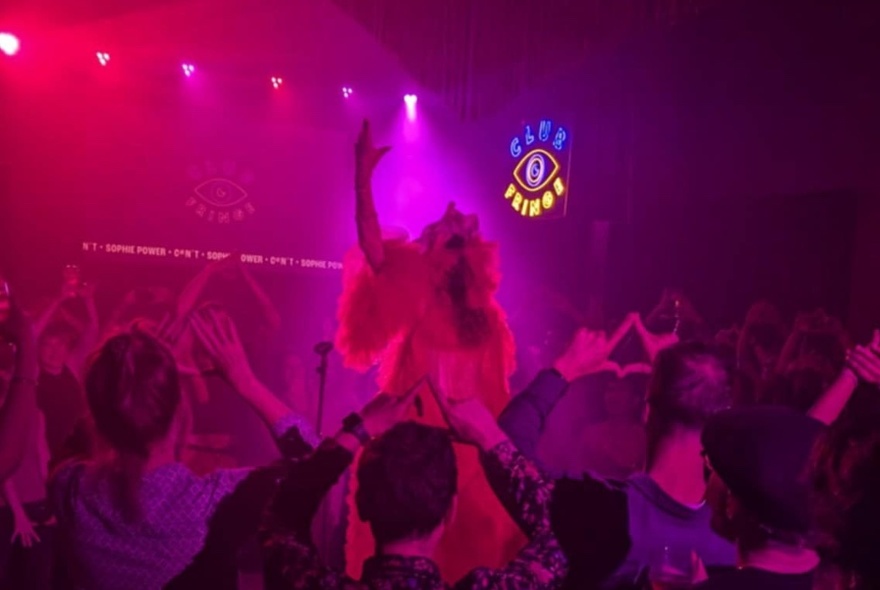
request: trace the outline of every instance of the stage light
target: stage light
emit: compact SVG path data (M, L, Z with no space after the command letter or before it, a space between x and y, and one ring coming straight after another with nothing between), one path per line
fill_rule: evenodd
M191 77L194 72L195 68L194 65L185 63L186 64L182 64L182 69L186 77Z
M13 34L4 32L0 32L0 51L9 56L14 56L19 51L20 45L19 39Z
M283 82L282 78L278 77L272 77L271 80L272 85L275 90L276 88L276 90L280 88Z
M96 56L101 66L105 66L109 63L110 59L110 55L108 53L104 52L98 52L97 51Z
M404 96L404 101L406 105L407 118L411 121L414 121L416 117L417 96L413 94L408 94Z
M348 98L353 94L353 89L350 87L343 87L342 90L343 97L347 99Z

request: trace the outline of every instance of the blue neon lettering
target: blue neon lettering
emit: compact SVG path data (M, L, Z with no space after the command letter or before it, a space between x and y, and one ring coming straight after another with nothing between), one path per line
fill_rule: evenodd
M562 150L564 146L567 139L567 133L564 128L560 127L557 131L553 143L554 148L558 150Z
M522 149L519 137L515 137L511 142L510 147L510 151L511 155L515 158L520 156L522 152Z
M552 129L552 121L548 120L542 120L539 125L539 137L540 141L545 142L549 139Z

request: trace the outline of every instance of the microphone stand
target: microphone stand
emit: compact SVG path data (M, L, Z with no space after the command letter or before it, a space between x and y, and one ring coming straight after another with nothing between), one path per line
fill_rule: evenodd
M328 368L328 357L333 348L332 342L319 342L314 348L314 352L320 356L320 363L316 370L319 376L319 385L316 424L316 429L319 439L323 437L323 420L327 374ZM328 537L330 533L330 515L323 502L316 517L320 524L320 545L325 551L328 546Z
M315 351L320 357L320 363L316 370L319 376L319 385L316 424L317 435L322 438L323 432L323 420L325 397L328 363L328 358L329 354L332 350L332 346L319 346L315 347Z

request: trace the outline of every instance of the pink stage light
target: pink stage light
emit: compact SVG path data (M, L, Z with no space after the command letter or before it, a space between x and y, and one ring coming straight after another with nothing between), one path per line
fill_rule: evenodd
M278 89L282 86L283 82L282 78L278 77L273 77L272 76L271 81L273 88L277 90Z
M105 52L96 52L96 56L100 65L106 67L110 60L110 55Z
M10 33L0 32L0 51L1 51L8 56L13 56L18 53L20 46L20 41L16 36Z
M406 107L407 117L409 121L414 121L416 118L416 114L417 96L413 94L408 94L404 96L404 100Z
M350 87L343 87L342 90L343 97L347 99L348 98L353 94L353 89Z
M182 65L182 69L186 77L191 77L194 72L195 68L194 65L185 63L183 64Z

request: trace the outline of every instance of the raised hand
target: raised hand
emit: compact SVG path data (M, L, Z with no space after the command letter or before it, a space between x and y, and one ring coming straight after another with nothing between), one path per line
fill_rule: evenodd
M416 394L425 379L421 379L402 396L395 396L385 393L381 393L369 401L360 412L364 427L368 434L374 437L382 434L402 420L415 399Z
M455 387L455 383L450 379L448 374L441 368L429 380L430 388L453 434L459 441L476 446L485 451L490 450L507 438L486 406L480 401L478 396L474 396L463 399L453 399L450 394L449 387Z
M93 300L96 292L96 287L94 283L81 283L77 294L81 299L88 300Z
M212 308L206 308L194 313L190 319L190 324L196 336L213 359L217 367L239 391L249 386L254 379L249 362L232 320L228 315Z
M14 520L14 530L10 540L13 545L18 539L24 548L30 548L39 543L41 540L35 529L33 524L24 512L21 509L17 511L13 510Z
M664 349L673 346L679 342L679 338L675 333L661 334L655 334L651 332L645 327L640 315L636 314L631 314L633 324L643 344L643 346L652 363L659 352Z
M860 380L876 386L880 385L880 331L874 329L872 340L869 344L864 346L858 345L851 350L848 354L846 363L848 368L852 370Z
M585 328L578 331L567 349L554 364L554 368L569 382L588 375L605 371L611 371L618 375L621 370L618 364L608 359L610 355L629 330L632 324L632 319L628 316L609 337L603 332L592 331Z
M356 188L361 188L362 184L370 181L374 169L383 156L391 150L390 146L375 147L373 141L369 121L365 120L355 146L356 178Z

